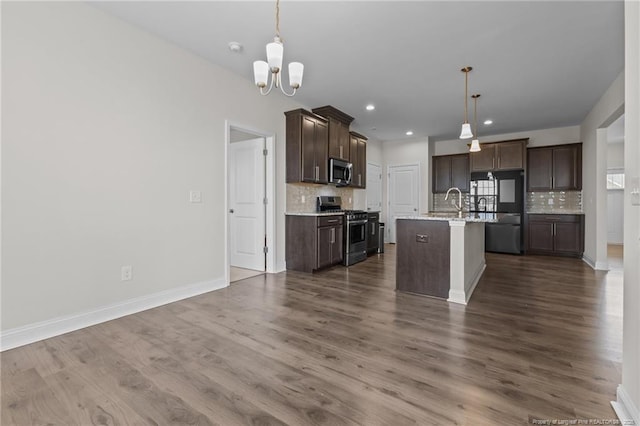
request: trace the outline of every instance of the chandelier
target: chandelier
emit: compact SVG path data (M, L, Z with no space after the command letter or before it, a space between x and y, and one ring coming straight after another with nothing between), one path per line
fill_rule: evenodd
M271 91L274 85L280 88L283 94L290 97L295 95L296 91L301 87L304 67L302 63L298 62L291 62L288 67L289 73L289 84L293 89L293 93L287 93L282 86L281 77L282 79L283 46L283 42L280 37L279 20L279 0L276 0L276 34L273 42L267 44L266 48L267 58L267 62L258 60L253 63L255 83L259 88L262 95L268 95ZM269 77L269 71L271 74L271 79L269 84L269 88L265 91Z
M481 150L478 138L477 125L477 102L478 98L482 95L478 94L475 94L471 96L474 100L474 112L473 116L474 128L474 132L475 136L473 140L472 141L469 152L477 152L481 151Z
M468 121L468 113L467 109L468 105L468 74L473 68L469 66L461 69L461 71L465 73L465 86L464 109L464 121L462 125L461 132L459 139L468 139L473 137L470 125Z

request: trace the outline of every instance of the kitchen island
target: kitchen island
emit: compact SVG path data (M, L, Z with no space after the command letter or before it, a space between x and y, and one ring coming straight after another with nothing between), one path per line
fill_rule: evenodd
M492 214L477 214L460 217L451 214L433 213L428 215L396 217L397 240L396 287L398 291L441 298L454 303L467 304L486 266L484 253L485 245L485 223L497 221Z

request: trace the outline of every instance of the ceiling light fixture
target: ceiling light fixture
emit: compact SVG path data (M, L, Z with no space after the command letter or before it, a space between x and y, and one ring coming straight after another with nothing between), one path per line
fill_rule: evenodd
M488 119L484 121L484 125L489 125L493 124L493 120L489 119Z
M302 63L298 62L291 62L289 65L289 76L290 86L294 89L291 94L287 93L282 86L281 78L282 74L281 72L283 57L283 43L280 37L279 20L279 0L276 0L276 34L272 43L267 44L266 48L267 58L267 62L263 61L256 61L253 63L255 83L259 88L262 95L268 95L271 91L274 85L280 88L283 94L290 97L294 95L301 86L302 82L304 67ZM267 85L269 71L271 74L271 80L268 90L264 91L264 89Z
M474 131L475 137L472 141L471 146L469 151L472 152L477 152L481 151L481 150L478 138L477 125L477 100L481 95L479 94L475 94L471 96L474 100L474 115L473 113Z
M468 122L468 74L473 68L469 66L461 69L461 71L465 73L465 86L464 109L464 121L462 125L461 132L459 138L462 139L468 139L473 137L471 130L470 124Z
M406 132L407 137L408 136L412 136L413 135L413 131L410 130Z
M367 111L371 111L375 110L375 106L372 104L367 104L369 105L365 105L367 106L365 107Z

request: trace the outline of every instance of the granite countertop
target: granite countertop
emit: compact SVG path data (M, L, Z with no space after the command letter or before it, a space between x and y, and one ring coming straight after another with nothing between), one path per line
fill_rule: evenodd
M454 212L431 212L420 215L412 216L400 216L395 219L421 220L434 221L450 221L473 222L483 223L488 222L499 222L494 213L475 213L463 212L463 217L458 217L458 214Z
M285 212L285 215L292 216L313 216L317 217L322 216L329 216L344 215L344 212Z
M548 215L560 215L564 214L569 215L584 215L584 212L579 210L568 210L564 210L542 211L530 211L526 212L526 214L531 215L538 214L543 215L547 214Z

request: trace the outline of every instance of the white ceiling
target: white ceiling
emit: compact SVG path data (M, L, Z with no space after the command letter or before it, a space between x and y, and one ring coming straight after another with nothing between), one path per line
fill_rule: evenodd
M282 1L280 30L285 44L284 62L299 61L305 64L303 86L295 97L303 104L312 107L330 104L355 117L353 127L377 140L402 140L410 128L416 137L431 136L438 140L457 138L463 117L464 79L460 69L468 65L474 68L469 77L470 94L481 93L478 103L479 122L491 117L495 123L489 128L479 125L479 136L580 124L592 107L624 68L623 1L552 2L532 1L497 2L343 1ZM252 61L266 58L265 45L274 37L275 1L158 2L128 2L93 2L95 6L162 37L246 78L253 85ZM229 52L229 41L239 41L244 47L240 54ZM367 103L375 104L376 110L368 113L364 108Z

